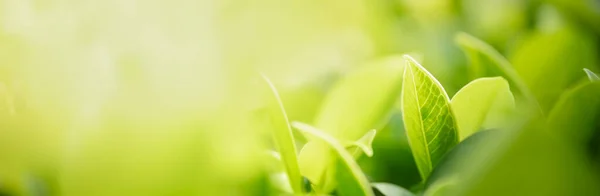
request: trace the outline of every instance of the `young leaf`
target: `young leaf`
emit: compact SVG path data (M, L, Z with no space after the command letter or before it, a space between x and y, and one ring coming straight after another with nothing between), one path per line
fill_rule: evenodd
M402 75L404 67L404 59L397 56L394 56L369 64L354 72L350 73L335 85L324 101L321 109L315 120L315 126L336 138L342 141L355 141L369 130L376 128L385 121L400 93ZM326 145L309 143L300 151L299 160L300 168L303 175L309 179L312 183L324 187L328 187L329 176L324 174L329 166L327 162L319 162L322 161L327 161L329 150Z
M301 176L297 158L295 142L286 112L280 99L277 91L275 87L267 77L263 75L264 80L269 86L273 95L270 101L269 107L269 113L274 129L273 134L275 139L275 143L279 151L287 172L291 188L295 194L302 194L302 176Z
M372 143L375 138L377 131L374 129L369 131L359 139L355 141L351 141L345 140L340 141L343 145L345 147L351 152L353 152L354 151L349 149L359 150L369 157L373 155ZM314 145L309 141L314 141L317 139L310 135L304 135L308 140L312 147Z
M375 196L366 177L362 172L358 164L354 160L351 154L345 150L345 148L334 138L326 133L306 124L294 121L293 126L300 131L306 134L309 134L326 144L331 148L336 160L335 177L338 184L337 187L337 193L342 196L346 195L367 196Z
M409 191L397 185L389 183L372 183L371 185L380 192L384 196L412 196L415 194L413 194Z
M404 77L402 96L402 107L404 123L410 146L422 179L425 180L435 166L445 153L458 143L458 133L455 120L451 110L448 96L440 83L435 78L413 59L409 56L405 56L407 62Z
M361 150L369 157L373 156L373 154L372 143L376 135L377 131L375 130L371 130L358 140L356 141L349 141L343 142L347 148L350 147L355 147Z
M359 139L363 134L372 129L377 128L391 111L392 107L400 93L401 89L402 74L404 67L404 59L398 56L393 56L366 65L357 71L350 73L335 85L324 101L322 107L315 120L315 126L336 138L352 141Z
M501 77L494 77L492 78L483 78L477 79L468 84L460 90L451 100L451 106L455 116L458 127L460 139L461 141L475 132L482 128L488 129L493 128L499 128L503 126L507 117L515 108L514 98L510 90L508 82Z
M590 70L586 68L584 68L584 72L585 71L587 75L591 82L592 81L600 81L600 77L596 74Z
M526 99L535 103L535 98L531 91L515 70L513 68L509 61L490 45L466 33L460 32L455 37L455 41L464 51L470 63L471 78L474 79L484 77L502 76L509 82L511 86L515 87L516 92L525 97Z

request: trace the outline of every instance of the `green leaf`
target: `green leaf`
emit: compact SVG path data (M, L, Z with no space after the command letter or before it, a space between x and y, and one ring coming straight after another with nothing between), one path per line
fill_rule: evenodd
M372 129L376 129L384 123L400 93L401 89L402 75L404 67L404 59L398 56L393 56L366 65L354 72L350 73L335 85L331 91L324 100L323 105L315 120L315 126L336 138L352 141L359 139L363 134Z
M562 138L564 138L576 144L586 144L586 139L591 137L595 130L594 128L600 125L598 123L600 119L600 82L594 81L579 86L564 93L548 116L548 127L553 129L560 133Z
M506 123L508 118L515 108L514 98L510 90L508 82L503 77L495 77L491 78L483 78L477 79L471 82L464 87L452 98L451 103L452 109L456 118L461 141L475 132L481 129L500 128Z
M363 152L369 157L373 156L373 152L372 143L376 135L377 131L373 129L368 132L362 137L359 140L355 141L348 141L342 142L346 148L355 147L359 149Z
M355 161L351 154L347 152L343 145L330 135L304 123L297 122L293 122L294 127L305 134L309 134L326 144L332 149L332 153L335 157L333 158L336 160L335 177L337 184L337 193L342 196L346 195L361 196L373 196L374 194L365 175L362 172L359 166Z
M471 136L462 141L446 154L435 169L432 172L425 184L425 194L432 194L440 192L440 188L448 190L455 183L457 179L463 179L469 172L473 172L479 169L477 162L477 160L485 160L489 161L494 155L490 153L490 150L499 145L499 141L507 134L505 130L483 130L475 133Z
M437 196L452 195L449 193L452 193L454 187L457 183L457 179L455 178L447 178L439 180L434 184L432 185L424 192L423 196Z
M551 32L537 32L533 34L527 39L514 51L514 55L510 58L517 72L522 78L538 101L545 114L550 111L558 99L565 90L573 87L581 78L581 71L583 68L596 66L598 61L597 57L598 51L597 47L593 44L596 40L592 35L578 29L566 26Z
M410 146L421 176L424 181L427 178L432 170L446 152L456 145L459 137L454 116L451 110L448 96L440 83L428 72L425 69L409 56L405 56L407 63L404 76L402 95L402 107L404 123Z
M584 72L585 71L587 75L591 82L592 81L600 81L600 77L596 74L590 70L586 68L584 68Z
M380 192L381 192L383 196L415 196L411 192L397 185L389 183L371 183L372 186Z
M555 133L562 128L543 127L541 122L534 119L533 123L529 123L525 126L518 125L514 130L499 131L499 133L511 133L506 137L493 139L503 142L498 147L492 150L487 150L480 154L475 160L471 160L468 165L463 165L461 170L466 175L460 175L458 183L454 187L456 191L449 195L479 196L484 195L551 195L600 195L600 189L597 168L585 154L589 149L589 143L578 143L582 146L586 144L588 148L577 148L563 136ZM562 131L577 134L581 133L580 125ZM585 113L579 113L571 118L585 117ZM600 111L596 106L595 111ZM590 126L585 129L592 129Z
M263 75L264 80L268 85L273 95L270 100L268 108L271 119L274 129L273 133L274 137L274 140L285 166L287 175L292 189L295 194L302 194L302 178L299 167L294 137L282 102L279 97L277 90L270 80L265 76Z
M358 70L347 75L335 85L324 101L321 109L315 120L315 126L341 141L356 141L368 131L377 128L386 122L395 102L399 96L401 88L402 76L404 65L404 59L397 56L392 56L376 62L368 64ZM307 177L311 182L326 190L328 189L329 175L324 175L330 163L327 160L329 150L327 145L310 142L300 151L299 160L300 168L303 176Z
M509 61L490 45L471 35L460 32L455 37L455 42L462 48L470 62L470 67L471 79L474 79L482 77L486 77L501 76L506 79L518 94L522 96L527 100L531 102L536 103L535 97L527 85L514 69Z

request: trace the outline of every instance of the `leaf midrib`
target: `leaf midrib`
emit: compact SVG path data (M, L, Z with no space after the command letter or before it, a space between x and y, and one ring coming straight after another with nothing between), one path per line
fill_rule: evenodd
M414 62L408 62L410 71L413 89L415 93L415 98L417 105L417 111L419 115L418 115L421 134L422 134L424 142L424 146L427 153L425 153L427 156L428 170L431 171L433 166L432 167L432 162L430 153L426 136L424 127L423 118L422 120L421 106L419 100L419 93L417 90L415 80L415 75L413 71L413 66L417 66L412 64ZM421 174L424 175L421 177L425 178L425 174ZM409 61L412 60L411 58Z

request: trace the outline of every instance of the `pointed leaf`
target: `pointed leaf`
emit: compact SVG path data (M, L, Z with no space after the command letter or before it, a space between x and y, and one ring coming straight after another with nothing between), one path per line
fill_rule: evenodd
M397 185L389 183L372 183L371 185L380 192L381 192L383 196L412 196L415 194L413 194L409 191Z
M584 72L585 71L587 75L591 82L592 81L600 81L600 77L596 74L590 70L586 68L584 68Z
M448 96L439 82L419 64L409 56L405 56L407 63L404 76L402 95L402 106L404 123L410 146L414 156L420 173L423 180L425 180L444 154L458 143L458 133L455 120L451 110Z
M369 157L373 156L373 154L372 143L376 135L377 131L376 130L372 130L368 132L362 137L359 140L351 142L347 141L342 143L345 143L345 147L356 147L361 150Z
M269 86L273 94L269 103L269 113L274 129L273 133L275 142L286 169L287 174L292 189L295 194L302 194L302 177L300 173L296 151L295 141L292 132L283 104L275 87L267 77L263 75L264 80Z
M502 76L509 82L511 86L515 87L515 92L516 92L528 100L535 103L535 98L531 91L507 59L490 45L473 36L466 33L458 33L455 37L455 42L460 46L467 56L469 60L470 64L471 79L474 79L482 77Z
M465 86L452 98L451 103L452 109L456 118L461 141L475 132L481 129L500 128L506 123L507 118L515 108L514 98L510 90L508 82L501 77L494 77L492 78L481 78L473 81Z
M371 189L368 180L361 170L359 166L355 161L351 154L345 150L341 143L331 136L309 125L294 121L293 126L300 131L306 134L309 134L316 138L320 139L320 141L326 144L331 148L336 160L335 177L338 184L337 187L337 193L340 195L373 196L374 194Z

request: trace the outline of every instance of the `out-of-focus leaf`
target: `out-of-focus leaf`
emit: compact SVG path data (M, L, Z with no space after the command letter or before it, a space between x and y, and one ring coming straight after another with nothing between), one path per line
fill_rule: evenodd
M287 175L292 189L295 194L302 194L302 178L299 167L294 137L283 104L275 87L267 77L263 75L264 80L269 86L273 94L271 97L269 104L269 112L274 129L273 132L275 143L280 153L282 159L285 166Z
M584 84L564 93L548 116L548 128L551 128L559 133L562 137L575 144L584 146L589 143L588 139L592 137L595 132L600 132L594 129L599 125L600 115L600 81L595 81Z
M343 141L345 140L340 141L344 146L345 147L351 152L358 150L357 152L362 152L369 157L373 156L373 151L372 144L377 132L374 128L373 130L371 130L366 133L362 137L355 141ZM309 139L309 141L313 141L316 139L311 136L313 135L304 135L305 137ZM311 145L316 146L311 143L310 142Z
M358 140L356 141L342 141L342 142L346 148L357 148L361 150L363 152L369 157L373 156L373 151L372 144L377 132L376 130L371 130Z
M591 82L592 81L599 81L600 79L600 78L597 74L586 68L584 68L584 72L585 71L587 75Z
M522 78L537 99L542 109L546 112L550 111L552 107L563 92L568 88L572 87L581 77L581 71L583 68L596 66L598 50L594 44L596 40L588 34L575 28L567 26L564 26L552 32L538 32L534 34L515 50L511 60L516 70Z
M265 168L266 166L267 171L274 172L280 172L285 170L281 159L281 155L277 152L269 150L262 154L264 158L263 159L265 163Z
M555 6L565 13L567 13L572 18L587 24L587 26L599 33L600 33L600 23L597 21L600 21L600 7L597 1L591 0L543 0Z
M303 146L299 154L299 163L301 174L309 179L311 183L317 187L313 187L318 191L322 191L324 182L319 181L326 175L326 169L332 161L330 155L329 148L327 148L327 145L322 142L318 142L313 138L312 140Z
M350 73L335 85L324 101L321 109L315 120L315 126L338 139L343 139L352 141L356 140L366 132L381 125L383 120L390 112L393 105L400 93L401 89L402 74L404 67L404 60L398 56L392 56L376 62L369 64L355 72Z
M444 154L458 143L458 132L453 114L450 105L448 96L440 83L425 69L409 56L405 56L407 62L404 77L402 96L402 108L405 127L411 149L421 175L422 179L426 179L437 164Z
M423 196L440 196L449 195L449 193L451 193L453 186L455 186L457 182L457 178L444 178L446 179L439 180L434 184L429 187L423 194Z
M481 129L500 128L506 123L507 117L515 108L514 98L510 90L508 82L501 77L494 77L492 78L483 78L477 79L468 84L464 87L452 98L451 103L452 109L456 118L460 139L463 140L475 132Z
M276 172L278 173L273 173L269 175L269 178L271 186L272 187L279 191L283 193L292 193L295 191L291 189L289 178L286 172Z
M592 167L589 160L585 157L583 152L574 147L550 130L545 130L537 122L520 130L509 130L514 134L497 150L485 152L493 156L479 159L479 164L461 168L465 171L473 171L463 177L455 187L456 192L449 195L489 195L493 196L510 195L546 195L550 196L569 195L600 195L599 181L596 168ZM581 130L573 127L570 131L577 132Z
M319 130L318 129L306 124L294 121L293 126L300 131L306 134L309 134L318 139L329 146L335 156L336 167L335 170L335 177L337 184L337 193L342 196L346 195L367 196L374 196L368 180L361 170L359 166L355 161L351 154L347 152L343 145L334 138L326 133Z
M327 96L319 113L315 121L315 126L341 141L354 141L370 130L378 127L385 121L400 93L401 87L402 74L404 67L404 59L397 56L393 56L370 64L354 72L350 73L335 85L331 91ZM324 187L328 187L329 176L324 174L331 163L327 161L329 151L327 145L317 144L310 142L301 151L299 157L299 162L302 175L306 177L314 184Z
M469 31L493 45L499 47L505 46L507 42L514 38L514 35L519 33L525 29L527 24L527 7L528 1L516 0L463 0L459 3L461 6L461 13L464 23Z
M462 179L465 175L464 168L471 169L465 172L469 172L477 169L477 164L475 164L474 159L486 160L493 156L493 154L487 153L490 148L495 146L499 143L497 141L505 135L504 131L496 130L487 130L474 133L471 137L469 137L462 141L450 151L444 157L436 168L432 172L425 184L425 193L433 194L438 192L441 187L446 187L442 189L450 189L457 179Z
M509 82L515 92L522 96L527 100L535 103L535 98L533 94L506 58L491 46L477 38L466 33L458 33L455 37L455 42L462 48L470 62L470 66L469 68L471 75L471 79L474 79L482 77L502 76Z
M384 196L413 196L414 194L400 186L393 184L389 183L385 183L381 182L383 183L371 183L372 187L374 187L378 191ZM376 195L378 195L377 192Z

